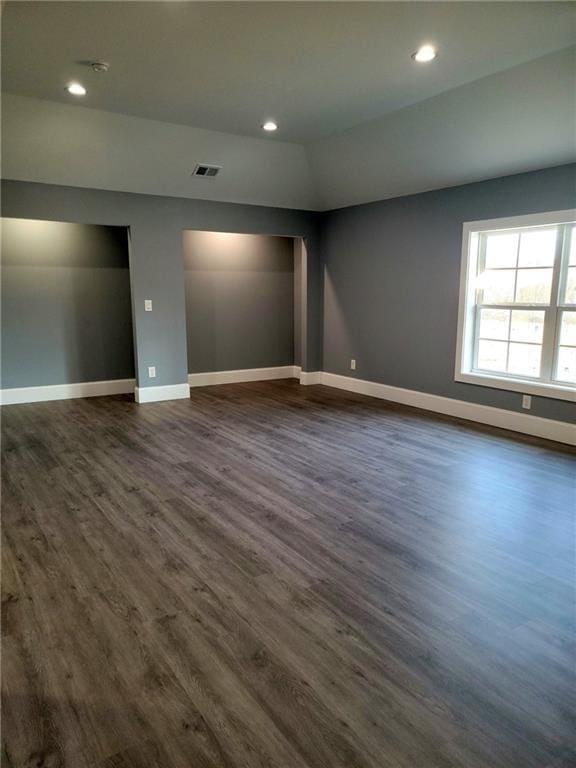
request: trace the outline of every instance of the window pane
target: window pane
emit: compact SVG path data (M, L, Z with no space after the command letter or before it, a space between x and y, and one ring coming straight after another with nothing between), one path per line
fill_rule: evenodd
M535 377L540 376L541 345L511 343L509 352L508 363L508 372L520 375L525 375Z
M510 312L509 310L488 309L482 309L481 313L479 335L482 338L508 340Z
M557 372L556 378L561 381L576 383L576 348L566 347L560 347L558 355Z
M512 341L518 341L535 343L542 344L544 321L545 312L541 311L522 311L514 310L512 313L510 337Z
M506 372L507 342L495 341L490 341L480 340L478 344L478 357L477 366L479 369Z
M496 304L513 302L514 298L514 292L515 270L502 270L492 271L486 270L480 277L480 284L483 290L483 302Z
M486 243L485 268L490 269L516 267L516 263L518 246L518 233L513 234L492 234L487 236Z
M521 233L519 257L518 265L522 267L553 266L554 262L556 243L557 229L548 229L544 230L534 230Z
M540 303L549 304L550 298L553 269L526 269L524 270L519 270L517 274L516 293L516 302L535 304Z
M567 275L565 288L564 292L563 303L570 304L576 304L576 267L569 267L567 271Z
M576 312L563 312L561 325L560 344L565 345L572 345L576 346Z

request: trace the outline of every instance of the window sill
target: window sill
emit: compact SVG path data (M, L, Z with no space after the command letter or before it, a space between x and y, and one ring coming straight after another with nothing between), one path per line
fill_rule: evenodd
M513 379L475 372L463 372L455 374L455 380L459 382L518 392L530 395L576 402L576 388L568 385L555 385L529 380Z

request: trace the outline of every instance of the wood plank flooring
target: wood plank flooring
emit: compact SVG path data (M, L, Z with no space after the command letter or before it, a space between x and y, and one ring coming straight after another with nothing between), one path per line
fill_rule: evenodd
M333 390L285 381L194 389L190 400L137 406L125 396L3 407L3 767L12 768L572 768L576 765L575 717L574 550L575 454L567 449Z

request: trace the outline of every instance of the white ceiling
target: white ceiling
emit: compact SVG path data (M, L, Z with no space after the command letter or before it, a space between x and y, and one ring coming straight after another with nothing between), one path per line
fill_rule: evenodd
M455 2L283 2L18 2L6 2L3 9L3 89L11 93L230 133L261 137L260 122L270 116L279 122L280 130L266 141L289 141L307 144L570 45L575 39L574 2L519 2L497 3ZM438 45L439 59L427 66L416 65L409 56L424 41ZM80 101L64 93L65 83L76 78L86 85L89 95ZM85 62L99 59L111 62L109 74L95 74Z
M318 207L318 197L311 176L306 149L298 144L228 134L32 98L5 94L2 100L2 173L4 178L61 185L299 209L314 209ZM217 177L210 179L190 176L197 162L220 165L222 169Z
M307 147L321 208L330 209L395 197L568 163L576 160L576 49L571 47L449 91Z

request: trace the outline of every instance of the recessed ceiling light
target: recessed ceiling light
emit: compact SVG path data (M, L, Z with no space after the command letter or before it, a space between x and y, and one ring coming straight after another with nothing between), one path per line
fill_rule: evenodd
M274 121L272 120L268 120L262 124L262 129L268 132L273 132L277 130L278 128L278 124Z
M429 45L422 45L413 55L412 53L412 58L419 63L427 63L433 60L437 57L437 51L433 46Z
M85 88L81 84L73 82L69 84L66 88L67 92L75 96L84 96L87 92Z

